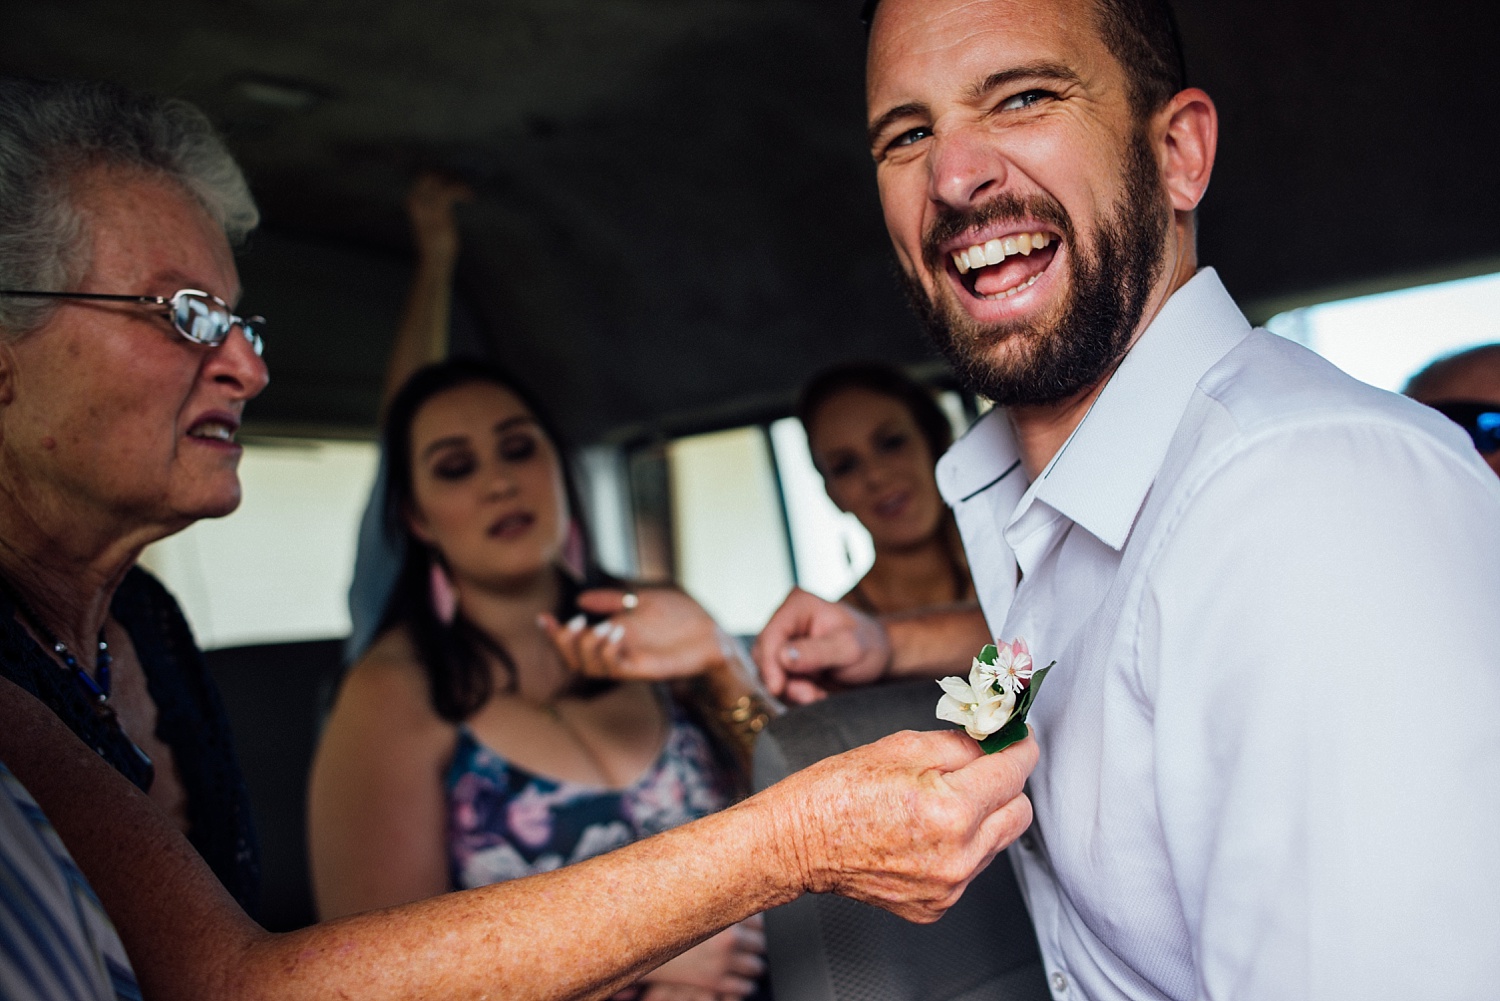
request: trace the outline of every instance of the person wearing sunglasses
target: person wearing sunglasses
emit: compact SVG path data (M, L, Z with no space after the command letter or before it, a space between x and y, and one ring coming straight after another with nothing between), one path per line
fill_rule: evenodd
M1411 378L1404 391L1406 395L1435 409L1463 428L1490 467L1500 476L1500 342L1474 348L1439 358Z
M61 996L44 986L72 960L94 968L93 990L68 996L179 998L604 998L699 940L804 892L836 892L920 921L934 921L1031 818L1022 787L1038 756L1033 740L989 756L959 732L900 734L827 760L725 810L571 867L276 935L259 928L223 887L245 900L253 857L242 784L234 767L227 725L177 605L134 561L144 546L201 518L228 514L239 502L237 430L246 404L268 383L256 320L234 315L240 288L230 245L257 217L239 170L197 110L104 86L0 80L0 290L0 339L0 776L11 807L0 826L0 996L23 999ZM97 894L129 961L124 964L75 873L73 862Z

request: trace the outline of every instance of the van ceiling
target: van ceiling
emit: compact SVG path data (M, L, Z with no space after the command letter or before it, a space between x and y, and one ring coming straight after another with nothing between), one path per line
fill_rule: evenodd
M382 369L409 272L410 250L400 201L414 170L435 165L473 181L481 199L463 212L456 347L493 353L550 403L573 441L588 441L783 411L798 383L820 365L857 355L913 364L932 358L897 289L862 134L863 32L855 0L412 0L72 1L11 4L0 46L0 69L17 74L103 78L194 101L216 119L245 167L264 212L264 226L241 258L247 308L267 314L273 384L249 414L262 429L361 433L373 427ZM1344 293L1500 269L1500 200L1494 193L1500 74L1493 71L1500 7L1486 0L1176 0L1193 81L1215 96L1222 118L1219 164L1201 214L1201 253L1258 320L1278 308Z

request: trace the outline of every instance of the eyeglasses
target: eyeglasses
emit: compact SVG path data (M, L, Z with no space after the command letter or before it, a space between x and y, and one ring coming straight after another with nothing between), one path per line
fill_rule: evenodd
M1430 406L1459 425L1468 433L1479 452L1487 456L1500 449L1500 404L1469 401L1446 401L1430 404Z
M191 342L215 347L223 343L232 329L238 326L258 357L263 353L263 340L259 331L266 321L262 316L241 317L233 313L226 302L202 290L182 289L169 297L39 291L0 290L0 295L27 297L112 301L126 302L167 307L166 313L176 331Z

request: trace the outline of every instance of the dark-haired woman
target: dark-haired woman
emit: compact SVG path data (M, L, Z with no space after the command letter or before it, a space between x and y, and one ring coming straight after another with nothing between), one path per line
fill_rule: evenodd
M407 532L406 558L381 636L346 676L315 761L310 790L310 832L315 889L321 915L328 918L538 873L588 858L728 806L740 787L733 749L712 735L716 714L753 694L752 682L732 655L708 660L703 685L714 705L705 711L657 683L589 677L587 667L636 649L648 654L663 642L644 628L665 617L687 645L713 643L711 621L684 596L664 589L594 592L580 605L579 594L590 573L562 456L535 410L502 376L479 362L449 361L423 369L396 395L387 418L385 445L390 474L385 509ZM735 926L653 973L646 995L664 999L747 994L762 967L763 940L757 924ZM585 611L618 613L585 626Z
M856 363L829 369L814 377L803 390L798 408L815 465L823 477L828 496L842 510L853 514L870 533L875 551L874 565L841 600L869 614L890 614L974 600L975 592L954 519L941 498L933 472L937 459L952 443L952 425L929 391L896 368L874 363Z

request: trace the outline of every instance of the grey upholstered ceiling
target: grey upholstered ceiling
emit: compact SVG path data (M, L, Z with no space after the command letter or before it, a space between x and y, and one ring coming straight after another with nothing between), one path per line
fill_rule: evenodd
M817 366L855 354L918 363L929 355L895 288L862 136L862 31L853 0L345 0L312 4L280 0L76 0L8 4L0 69L34 75L102 77L196 101L224 128L264 208L265 226L241 260L249 307L272 316L273 385L250 414L264 427L368 429L410 259L400 197L414 169L435 164L472 179L482 196L465 214L458 345L491 351L532 382L580 440L780 409L797 383ZM1219 166L1202 214L1202 252L1254 314L1329 294L1500 268L1500 215L1492 153L1500 117L1500 6L1486 0L1177 0L1193 79L1217 97L1223 120Z

